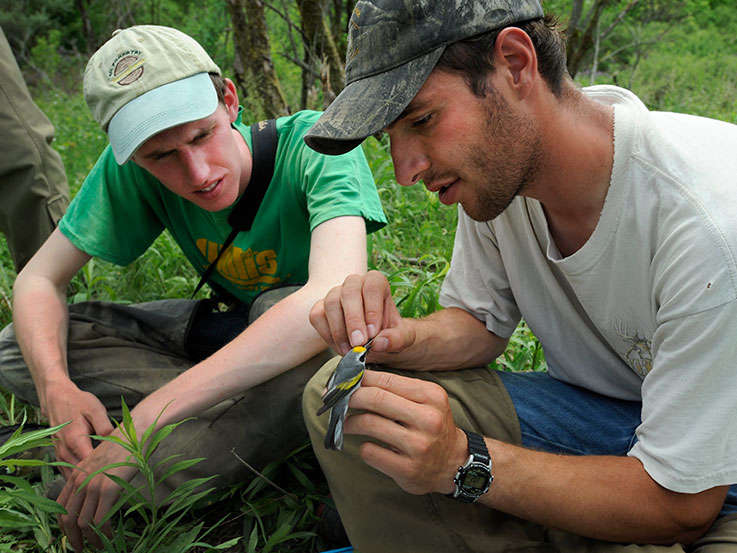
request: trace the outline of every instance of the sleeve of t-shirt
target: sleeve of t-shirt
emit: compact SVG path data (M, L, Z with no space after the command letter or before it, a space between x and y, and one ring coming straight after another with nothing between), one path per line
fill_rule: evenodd
M386 219L381 206L375 184L361 147L358 147L348 153L338 156L329 156L308 152L306 156L305 170L304 174L311 231L322 222L339 216L361 216L365 219L367 232L373 232L386 225Z
M466 311L485 323L487 329L500 337L507 338L512 335L520 319L520 313L514 298L494 234L488 224L476 222L470 219L459 204L459 213L451 265L442 285L439 301L445 307L456 307Z
M323 155L306 146L303 140L303 136L319 116L319 112L311 112L305 111L293 120L294 130L290 138L288 163L294 164L299 176L301 193L306 199L310 230L330 219L341 216L360 216L365 219L367 232L371 233L385 226L386 220L372 174L361 146L341 155Z
M60 231L78 248L88 254L122 266L129 264L143 253L163 230L163 225L139 191L141 186L150 186L145 171L131 162L120 167L115 161L109 145L91 170L59 224Z
M737 299L713 308L664 322L657 329L652 342L653 366L642 383L642 423L636 431L637 441L628 454L639 459L650 476L665 488L682 493L695 493L720 485L730 485L737 482L737 412L736 406L737 374L737 343L733 327L737 320Z

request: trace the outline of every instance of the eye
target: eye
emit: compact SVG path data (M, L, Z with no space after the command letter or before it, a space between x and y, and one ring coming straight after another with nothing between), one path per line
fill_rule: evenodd
M196 135L192 141L193 144L201 143L205 141L210 135L211 133L208 131L204 131Z
M171 156L172 152L170 151L166 151L168 152L163 152L156 155L153 158L154 161L159 161L164 160Z
M412 122L412 127L421 127L427 124L430 120L432 116L431 114L428 114L423 117Z

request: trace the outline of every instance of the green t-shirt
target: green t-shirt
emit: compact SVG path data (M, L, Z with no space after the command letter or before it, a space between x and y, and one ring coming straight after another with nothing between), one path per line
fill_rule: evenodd
M221 258L210 279L240 300L250 302L260 291L285 283L298 283L307 281L311 231L319 224L338 216L363 216L366 222L367 232L373 232L385 225L386 221L369 167L360 147L340 156L324 156L304 145L303 136L321 114L312 110L277 119L278 143L273 177L250 230L239 233L232 246ZM168 190L148 172L132 162L118 166L108 145L92 169L59 225L60 230L78 248L89 254L120 265L127 265L141 255L166 227L200 275L215 258L231 229L227 218L233 206L218 212L208 212ZM251 148L251 128L243 124L240 113L234 125Z

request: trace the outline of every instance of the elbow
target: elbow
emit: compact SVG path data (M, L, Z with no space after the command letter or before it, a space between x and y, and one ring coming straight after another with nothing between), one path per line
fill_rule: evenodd
M18 274L12 285L12 309L15 310L18 301L22 296L24 292L27 288L27 282L29 278L29 274L25 267L18 273Z
M667 525L670 529L668 538L662 541L667 544L678 543L685 545L692 545L704 535L714 523L720 511L726 495L726 487L719 487L696 494L679 494L671 492L678 499L670 505L674 508L668 511L669 524Z
M703 536L710 528L716 519L718 513L702 513L694 512L688 520L684 519L676 521L674 536L675 539L669 541L676 542L687 546L693 544Z
M18 273L13 283L12 288L13 295L16 295L22 288L27 277L28 272L26 267L24 267Z
M664 540L664 545L670 545L677 543L687 546L694 544L699 539L703 536L710 527L713 522L712 521L705 525L693 524L685 524L679 527L674 533L672 539Z

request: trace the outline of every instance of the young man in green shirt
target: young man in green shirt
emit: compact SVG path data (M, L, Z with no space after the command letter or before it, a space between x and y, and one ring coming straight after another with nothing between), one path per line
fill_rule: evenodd
M218 474L221 486L246 476L231 449L258 467L285 454L307 438L298 407L303 384L326 358L326 344L308 322L310 307L350 273L366 271L366 234L386 223L368 166L360 151L332 159L308 149L301 139L320 114L306 111L277 120L278 139L274 175L252 223L219 258L211 282L241 303L235 312L211 314L194 300L167 300L132 306L94 302L67 306L65 291L70 280L94 255L123 266L142 254L166 228L200 274L213 262L231 230L227 218L239 198L248 196L253 167L250 129L242 124L236 89L195 40L173 29L157 26L136 26L117 33L92 56L84 75L85 98L111 143L93 168L60 225L19 276L14 287L14 324L0 334L0 383L24 399L38 404L52 425L72 421L57 436L57 459L75 464L82 470L63 472L68 482L57 499L69 511L60 521L73 549L81 551L84 539L100 544L89 524L100 520L114 503L120 489L108 478L97 477L79 493L74 493L88 473L126 458L125 450L107 441L95 447L88 435L116 435L108 415L119 415L121 394L127 400L138 434L155 422L158 427L190 417L161 448L160 457L175 453L208 459L181 477ZM214 347L203 345L197 336L223 318L228 320ZM136 475L126 468L112 471L129 481Z

